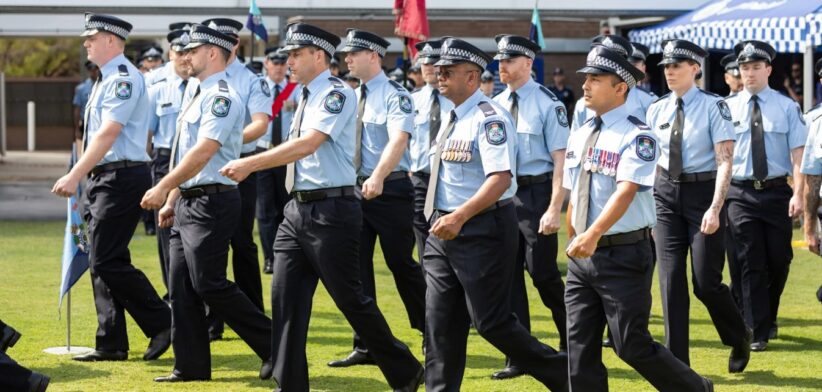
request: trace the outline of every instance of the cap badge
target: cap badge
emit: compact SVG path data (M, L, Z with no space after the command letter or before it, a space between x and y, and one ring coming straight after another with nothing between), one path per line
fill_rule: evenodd
M755 46L751 43L747 43L744 47L742 53L743 55L748 56L755 54Z
M674 43L671 41L669 41L666 45L664 49L664 54L665 56L669 56L673 54L675 47Z

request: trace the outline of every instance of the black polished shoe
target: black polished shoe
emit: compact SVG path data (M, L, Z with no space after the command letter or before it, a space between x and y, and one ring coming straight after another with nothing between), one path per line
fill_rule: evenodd
M758 342L753 342L750 346L751 351L756 352L762 352L766 350L767 348L768 342L766 341L756 341Z
M769 330L768 339L771 340L778 339L778 327L775 323Z
M732 348L729 360L729 373L740 373L745 369L750 359L751 343L753 336L752 330L746 328L746 335L743 341L739 346Z
M27 381L27 392L45 392L51 379L47 376L36 372L32 372Z
M170 328L154 336L151 340L148 347L143 356L143 360L149 361L158 359L161 355L167 351L171 344L171 332Z
M609 338L605 337L607 338L603 339L602 344L603 347L614 347L614 346L612 342Z
M345 358L341 360L337 360L328 362L327 366L332 367L349 367L359 365L372 365L376 362L367 354L355 350Z
M21 334L11 327L7 326L0 332L0 352L6 352L7 349L14 346L21 336Z
M714 392L714 387L713 383L710 379L703 377L702 376L702 380L704 389L705 392Z
M525 374L524 370L516 366L508 366L502 370L496 372L492 374L491 378L495 380L502 380L515 378L521 376Z
M267 380L272 378L273 374L273 361L269 359L263 362L260 370L259 377L262 380Z
M127 358L127 352L123 351L112 351L114 352L104 351L95 350L86 354L76 356L71 359L78 361L85 362L108 361L125 361Z
M406 385L400 388L394 390L394 392L416 392L423 383L424 381L424 368L420 366L419 370L413 379Z
M263 273L266 274L273 274L273 261L270 259L266 259L264 260Z
M206 381L210 380L210 377L204 378L190 378L177 375L173 373L167 376L156 377L154 380L156 382L168 382L170 383L179 382Z

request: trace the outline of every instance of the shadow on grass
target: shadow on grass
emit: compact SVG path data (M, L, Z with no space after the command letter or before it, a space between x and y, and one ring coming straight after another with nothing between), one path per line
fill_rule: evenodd
M70 382L88 379L102 378L110 375L110 372L94 368L93 364L88 366L71 362L62 362L53 367L37 367L32 370L48 375L52 378L52 383L57 383Z
M379 373L379 379L347 376L333 376L327 375L310 377L310 382L311 390L330 391L355 391L359 392L380 391L384 391L391 388Z
M742 380L739 380L736 375L732 378L721 375L705 375L718 385L738 385L741 383L751 385L769 386L784 387L782 388L793 387L801 388L804 390L820 390L820 382L819 378L813 377L781 377L777 376L770 370L760 370L756 371L747 371L741 374Z

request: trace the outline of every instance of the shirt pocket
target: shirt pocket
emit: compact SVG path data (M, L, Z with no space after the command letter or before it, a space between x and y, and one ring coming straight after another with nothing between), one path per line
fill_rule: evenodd
M175 114L179 112L180 108L175 106L171 103L164 103L157 107L155 112L158 117L162 117Z
M539 147L539 143L541 143L542 133L542 129L532 127L532 121L526 121L519 122L516 130L519 153L529 156L540 151ZM542 125L542 122L538 123Z
M363 137L363 141L368 147L384 147L388 140L387 130L385 128L387 119L387 115L384 113L373 112L366 110L363 116L363 132L367 134L368 137Z

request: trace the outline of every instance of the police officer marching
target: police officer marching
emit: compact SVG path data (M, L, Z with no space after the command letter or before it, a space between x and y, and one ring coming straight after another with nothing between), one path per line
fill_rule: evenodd
M544 305L550 309L560 337L559 351L566 351L565 307L563 297L564 285L557 263L558 242L557 233L560 227L561 210L565 194L562 184L562 176L566 144L569 135L567 111L563 103L549 90L532 79L531 72L534 59L541 49L537 44L524 37L512 35L499 35L495 38L499 49L495 59L499 60L500 79L508 87L493 99L501 106L508 109L513 119L517 148L517 191L513 199L517 214L519 231L518 248L511 289L512 309L524 327L530 331L530 317L524 279L524 267L528 271ZM505 369L494 374L491 378L502 379L515 377L525 373L517 364L509 361Z
M712 383L696 373L664 347L654 341L648 330L651 302L651 286L654 261L650 230L656 221L652 189L658 155L657 143L651 129L630 113L632 109L625 104L628 93L644 75L627 61L624 55L599 45L589 52L586 66L577 72L587 75L583 88L585 105L597 114L577 130L571 132L566 155L564 185L571 193L567 214L572 238L566 250L569 259L565 297L567 311L569 376L571 390L588 391L604 391L608 390L607 373L602 363L600 339L605 321L613 335L614 348L618 356L635 369L658 390L713 391Z
M395 391L416 391L422 381L423 369L406 346L395 338L373 298L364 294L358 254L363 211L354 188L357 176L354 164L356 141L356 94L344 82L330 74L328 66L340 40L336 35L311 25L299 23L288 26L283 50L289 53L288 64L298 82L302 84L301 97L287 141L264 153L231 162L222 169L221 173L236 180L242 180L251 172L286 164L286 188L295 197L286 205L284 221L279 227L275 242L275 257L272 287L273 342L272 355L274 362L273 375L282 391L309 391L309 382L305 349L313 295L318 281L322 281L332 299L352 326Z
M695 83L701 75L701 65L708 53L697 45L685 40L671 40L663 43L663 58L660 64L671 92L652 104L647 113L648 125L656 134L661 153L658 163L660 174L656 179L654 187L657 221L655 236L660 286L668 350L683 362L689 364L689 314L690 298L687 280L687 256L690 249L694 294L706 306L723 344L733 348L729 361L729 373L742 372L749 361L752 332L747 328L727 286L723 284L725 215L723 207L730 181L735 137L729 108L720 96L699 89Z
M742 310L747 326L753 329L752 351L764 351L769 340L776 337L776 318L780 298L784 288L793 254L791 245L792 229L791 218L799 216L803 209L804 180L800 168L807 132L801 110L797 103L768 87L768 79L772 70L771 63L776 53L772 46L763 41L742 41L734 47L745 89L726 99L731 112L737 141L734 153L732 179L727 199L729 222L736 245L736 261L741 265ZM788 184L787 176L793 176L793 191Z
M729 95L737 93L743 89L743 85L736 56L733 52L727 55L722 57L719 64L724 68L724 80L730 91Z
M381 67L388 42L374 33L349 28L343 53L351 75L360 79L361 83L357 91L357 111L354 159L354 167L357 171L357 185L361 187L363 215L363 224L360 245L360 271L366 296L376 299L376 293L373 260L376 242L378 238L387 265L392 274L412 327L420 331L424 329L425 283L420 265L413 258L414 235L413 230L413 186L409 177L410 155L407 149L414 126L413 101L405 88L385 75ZM347 358L327 363L332 367L344 367L374 362L369 355L369 349L355 333L353 350Z
M426 391L459 390L463 377L469 324L473 323L480 335L509 357L519 366L551 390L564 390L567 383L567 367L566 356L541 343L531 335L510 310L510 286L514 267L515 253L510 251L517 246L517 215L512 200L516 192L516 143L513 139L513 121L505 109L485 96L479 89L481 74L491 59L481 50L460 39L448 38L442 44L440 58L437 63L440 94L450 99L455 105L437 136L436 147L431 149L431 173L424 212L432 224L425 248L424 261L427 287L426 298Z
M97 340L94 351L72 358L79 361L122 361L127 359L129 346L124 310L128 312L151 342L143 357L144 361L156 359L170 347L171 313L143 273L132 265L128 247L142 212L139 206L139 196L152 185L146 150L148 128L147 123L149 107L143 78L137 69L123 55L126 39L133 26L129 23L114 16L85 13L84 47L88 50L88 59L100 67L100 78L95 82L85 110L84 153L69 173L55 183L51 191L61 197L69 197L77 191L79 182L90 173L85 193L87 207L83 219L88 223L90 244L89 263L98 318Z

